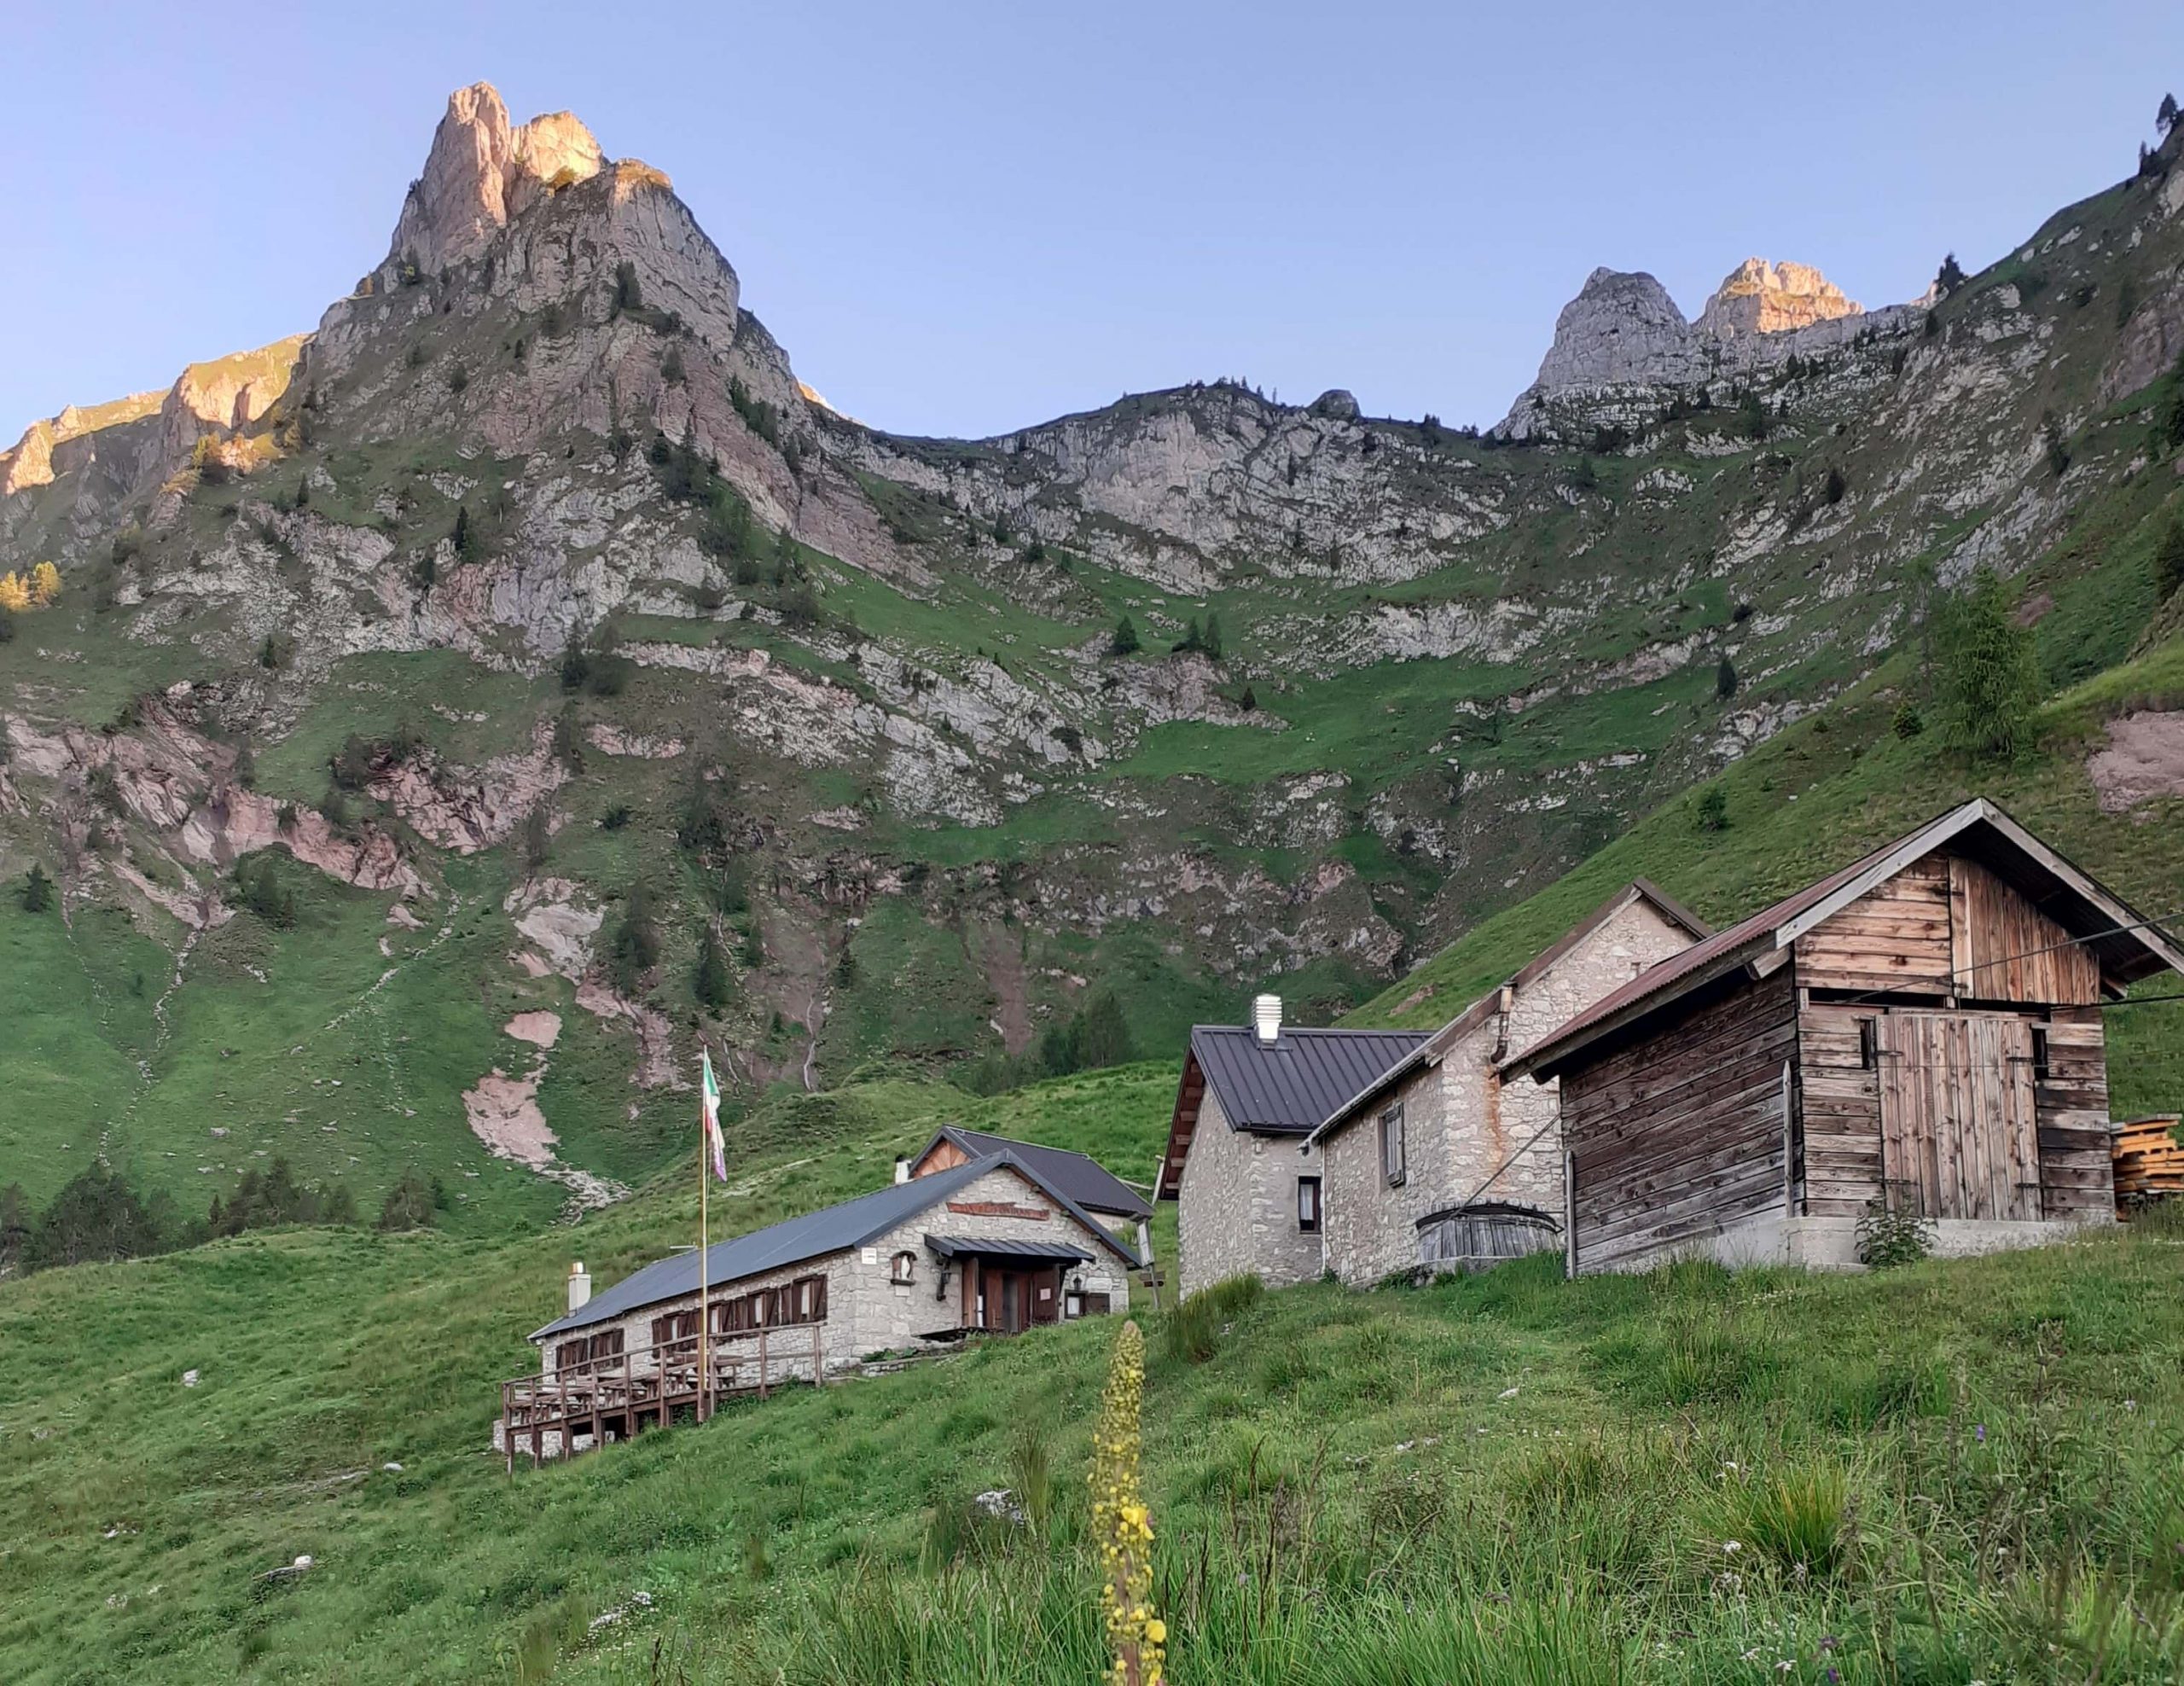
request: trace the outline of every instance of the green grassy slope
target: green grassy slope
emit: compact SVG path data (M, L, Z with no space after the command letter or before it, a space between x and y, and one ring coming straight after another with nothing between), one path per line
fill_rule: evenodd
M1624 882L1644 875L1717 926L1740 918L1974 794L1991 798L2151 916L2184 925L2184 803L2163 799L2127 813L2103 812L2086 767L2113 718L2140 709L2184 707L2184 640L2171 640L2057 695L2042 711L2040 748L2020 765L1973 768L1946 749L1931 731L1902 740L1891 729L1908 663L1896 662L1830 708L1781 734L1712 781L1727 794L1728 826L1713 833L1696 823L1697 788L1657 811L1543 892L1490 919L1373 1000L1345 1022L1424 1026L1440 1023L1528 959ZM2163 1004L2111 1011L2114 1107L2118 1116L2176 1108L2184 1099L2184 1010ZM2175 993L2180 980L2156 978L2138 993Z
M1312 1285L1234 1311L1203 1363L1166 1353L1156 1317L1144 1439L1176 1682L1718 1681L1773 1672L1809 1682L2085 1678L2068 1660L2102 1648L2104 1681L2163 1681L2180 1659L2184 1515L2170 1462L2184 1416L2184 1249L2148 1234L1857 1281L1696 1270L1563 1285L1548 1260L1430 1290L1358 1295ZM548 1317L572 1253L609 1279L683 1236L694 1196L676 1179L574 1230L527 1240L276 1231L136 1264L55 1271L0 1288L0 1677L26 1682L152 1680L935 1683L1084 1681L1098 1671L1081 1482L1111 1325L1054 1328L896 1375L733 1407L717 1421L511 1480L484 1450L498 1379L527 1367L523 1333ZM868 1185L939 1116L1100 1148L1127 1166L1155 1150L1172 1073L1152 1066L979 1102L898 1082L787 1102L746 1122L723 1225L750 1226ZM975 1517L972 1494L1029 1486L1028 1441L1054 1495L1044 1541ZM292 1580L264 1576L303 1553L315 1567Z

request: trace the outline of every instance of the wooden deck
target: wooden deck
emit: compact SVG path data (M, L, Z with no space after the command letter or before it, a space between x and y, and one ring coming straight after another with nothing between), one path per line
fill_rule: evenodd
M723 1399L765 1394L790 1381L826 1381L820 1323L715 1337L708 1354L709 1385L702 1389L694 1340L686 1340L571 1366L552 1375L527 1375L501 1383L500 1422L505 1466L512 1474L520 1451L526 1449L534 1468L555 1456L568 1457L606 1445L609 1436L628 1440L648 1427L666 1427L680 1419L702 1422Z
M2131 1121L2117 1125L2112 1138L2115 1191L2118 1216L2128 1218L2135 1210L2156 1199L2184 1200L2184 1148L2171 1133L2178 1120L2173 1113Z

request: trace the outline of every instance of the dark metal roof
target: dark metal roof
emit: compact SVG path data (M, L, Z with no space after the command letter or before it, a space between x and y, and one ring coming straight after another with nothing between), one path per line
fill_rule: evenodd
M1096 1235L1132 1269L1140 1263L1132 1251L1113 1240L1086 1211L1010 1151L888 1187L712 1246L707 1250L705 1275L708 1288L727 1286L744 1278L861 1246L884 1235L1000 1166L1010 1166ZM625 1316L647 1305L695 1294L700 1280L695 1249L655 1261L602 1291L583 1307L544 1326L529 1337L534 1340Z
M1095 1160L1079 1152L1022 1142L951 1125L940 1129L913 1162L922 1161L943 1137L974 1159L991 1157L1004 1152L1012 1153L1023 1163L1037 1169L1049 1185L1089 1211L1136 1220L1151 1216L1149 1202Z
M1428 1039L1429 1032L1282 1028L1273 1044L1261 1043L1253 1026L1198 1026L1192 1030L1190 1049L1231 1128L1267 1134L1307 1135L1335 1110Z
M1974 799L1734 925L1653 966L1549 1033L1506 1067L1512 1075L1554 1076L1583 1046L1664 1008L1690 991L1791 944L1806 929L1943 844L1983 862L2088 946L2106 974L2129 982L2166 967L2184 969L2184 956L2160 928L2140 916L1985 799Z
M1083 1248L1060 1243L990 1238L960 1238L927 1234L924 1238L925 1245L939 1257L997 1257L1089 1262L1093 1255Z

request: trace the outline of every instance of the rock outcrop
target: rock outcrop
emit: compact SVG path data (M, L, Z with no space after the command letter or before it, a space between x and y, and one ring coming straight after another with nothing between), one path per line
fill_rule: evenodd
M1804 328L1816 323L1862 313L1860 306L1812 266L1794 263L1774 264L1754 256L1733 270L1708 300L1694 326L1699 336L1725 341Z
M502 96L490 84L481 82L455 92L435 134L423 172L412 184L402 210L383 274L389 282L398 282L408 265L426 275L479 256L514 217L547 192L592 177L606 162L596 141L580 121L566 112L543 116L514 129Z
M1495 431L1507 439L1577 435L1600 425L1627 426L1649 419L1668 399L1718 381L1734 383L1799 356L1815 357L1840 348L1862 332L1880 336L1908 333L1919 325L1926 300L1867 313L1809 265L1751 258L1730 272L1693 322L1687 320L1663 285L1650 274L1596 269L1558 317L1554 336L1535 381Z

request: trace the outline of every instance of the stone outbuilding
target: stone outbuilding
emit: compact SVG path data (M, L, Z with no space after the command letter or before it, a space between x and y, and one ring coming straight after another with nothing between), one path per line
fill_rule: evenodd
M1305 1139L1297 1171L1321 1181L1322 1265L1346 1283L1362 1288L1401 1273L1461 1270L1563 1245L1564 1180L1557 1093L1553 1084L1504 1083L1503 1064L1583 1009L1707 934L1706 926L1647 881L1635 881L1335 1108Z
M1256 1273L1271 1288L1317 1277L1322 1271L1321 1178L1297 1152L1300 1142L1341 1103L1366 1088L1426 1040L1426 1032L1298 1028L1283 1026L1279 997L1256 998L1252 1025L1194 1026L1156 1187L1157 1196L1179 1201L1178 1283L1185 1295L1231 1276Z

